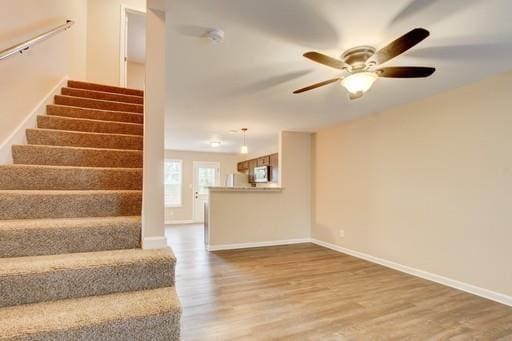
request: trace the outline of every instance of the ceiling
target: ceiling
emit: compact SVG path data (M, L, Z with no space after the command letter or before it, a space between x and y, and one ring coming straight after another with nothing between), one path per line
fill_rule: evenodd
M512 0L396 0L392 1L370 0L349 1L341 0L196 0L192 1L170 0L167 23L168 46L166 148L187 150L237 152L241 141L240 134L229 134L230 130L248 127L248 145L252 152L267 150L277 144L277 135L280 130L303 131L315 131L323 127L432 95L498 73L509 71L512 52ZM345 90L336 84L298 95L291 94L294 89L337 76L336 70L312 62L302 57L303 52L314 50L333 56L339 56L343 50L359 45L371 45L379 48L415 27L423 27L431 31L431 36L411 50L387 63L386 65L436 66L437 72L427 79L379 79L363 98L353 101L348 100ZM225 42L214 44L203 36L212 27L218 27L225 31ZM219 148L210 148L208 141L219 140L223 143Z
M146 24L145 19L145 15L136 13L128 12L128 32L127 55L128 61L144 64L145 60L145 28Z

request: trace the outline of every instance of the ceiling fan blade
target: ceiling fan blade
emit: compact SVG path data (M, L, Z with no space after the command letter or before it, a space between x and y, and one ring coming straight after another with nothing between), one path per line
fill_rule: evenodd
M395 40L390 43L386 46L377 51L376 53L371 59L376 61L379 65L403 53L411 48L429 36L429 31L425 29L421 28L416 28Z
M335 82L341 80L341 78L336 78L332 79L317 83L300 89L294 91L293 93L296 94L300 93L321 87Z
M338 69L344 69L347 65L342 61L323 54L317 52L311 51L312 52L307 52L303 54L304 57L321 64L332 67Z
M376 71L379 77L398 78L420 78L429 76L435 72L435 68L431 67L410 67L404 66L406 67L386 67L378 69Z

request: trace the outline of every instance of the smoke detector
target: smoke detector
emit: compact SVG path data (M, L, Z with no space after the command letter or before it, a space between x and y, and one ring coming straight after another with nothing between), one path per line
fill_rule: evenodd
M209 40L214 43L222 43L224 39L224 31L218 28L215 28L208 31L206 35Z

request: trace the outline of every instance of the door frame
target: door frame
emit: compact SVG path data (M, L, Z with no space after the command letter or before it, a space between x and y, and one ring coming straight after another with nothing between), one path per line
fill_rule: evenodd
M206 164L215 166L216 170L216 185L218 186L220 183L220 169L221 163L218 161L193 161L192 164L192 175L193 179L192 184L192 220L195 222L199 222L196 218L196 204L195 193L197 185L197 166L201 164Z
M127 50L127 42L128 36L127 23L128 13L136 14L141 15L146 15L146 8L142 7L138 7L124 4L120 4L120 32L119 55L119 81L120 87L127 87L127 62L126 58Z

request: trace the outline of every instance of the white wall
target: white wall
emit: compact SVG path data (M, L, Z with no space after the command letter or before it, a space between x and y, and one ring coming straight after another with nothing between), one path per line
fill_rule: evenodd
M193 221L193 161L220 162L220 177L221 185L224 185L224 180L227 174L237 172L237 163L239 159L239 154L215 153L169 150L165 150L165 157L169 159L177 159L182 160L183 174L182 203L182 207L168 207L165 211L166 222L181 221Z
M146 5L146 0L88 0L88 17L87 40L88 49L87 52L87 77L89 81L120 86L120 30L121 6L122 4L145 11Z
M0 144L1 146L45 96L68 74L70 78L84 79L86 74L86 42L87 4L86 0L19 0L0 2L0 51L65 23L66 19L74 20L76 24L69 30L59 34L35 46L21 55L16 55L0 62Z
M145 65L140 63L132 62L129 61L127 64L127 86L128 88L144 90L145 88Z
M280 145L279 149L282 191L272 192L259 191L229 192L223 192L211 191L209 206L209 247L214 248L235 244L252 244L266 242L280 242L294 240L302 241L310 237L311 224L311 175L310 171L311 163L311 133L283 132L280 135Z
M512 249L510 245L512 238L512 73L507 73L407 105L320 131L314 140L314 198L313 237L319 240L497 292L512 296ZM345 237L340 238L339 229L344 229Z

